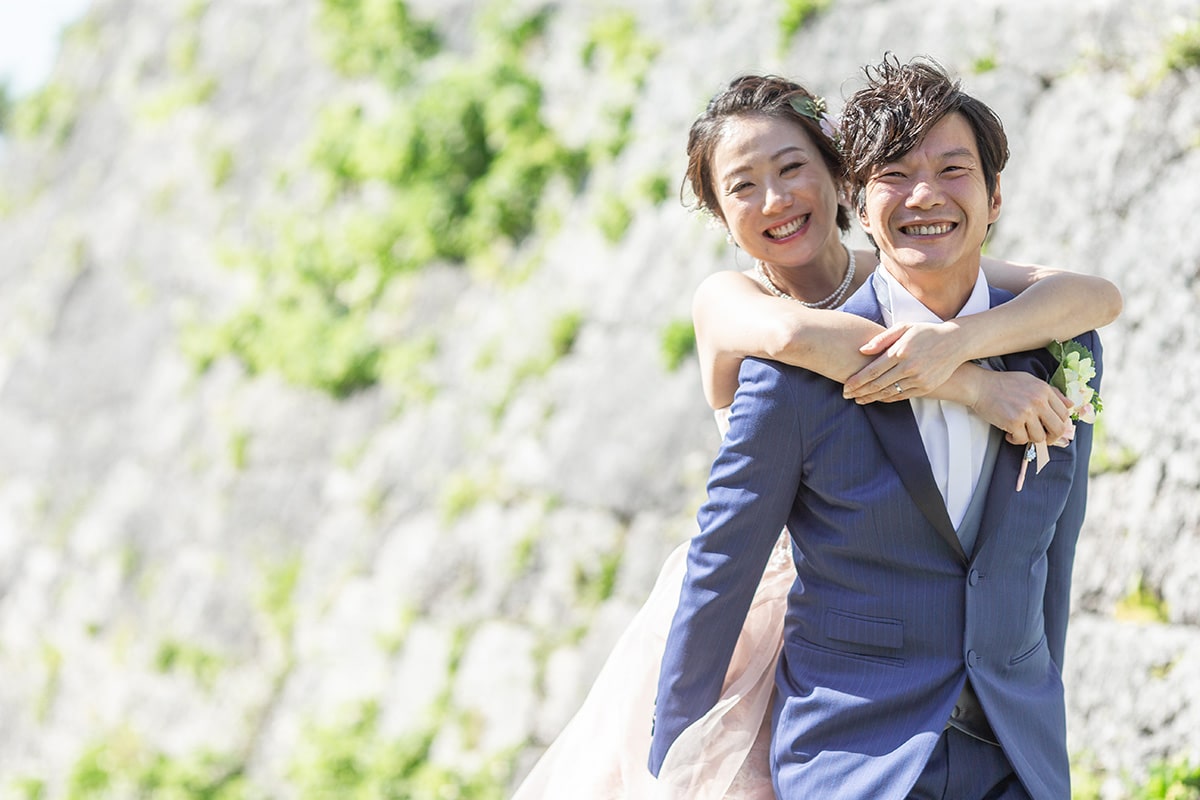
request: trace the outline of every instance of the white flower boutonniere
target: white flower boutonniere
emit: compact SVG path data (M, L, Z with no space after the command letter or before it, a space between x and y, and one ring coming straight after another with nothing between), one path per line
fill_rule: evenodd
M1050 384L1061 391L1070 405L1070 416L1072 420L1090 424L1094 423L1103 406L1100 396L1089 383L1096 375L1094 356L1087 347L1073 340L1065 343L1054 340L1047 348L1058 362L1058 367L1049 380ZM1022 491L1028 463L1037 460L1036 472L1040 472L1049 459L1048 445L1044 442L1027 444L1018 477L1016 491ZM1066 446L1074 437L1074 425L1064 437L1053 444L1057 446Z
M1088 383L1096 376L1094 357L1088 348L1074 341L1064 343L1055 341L1047 348L1059 362L1059 366L1050 379L1050 383L1062 392L1071 404L1071 419L1092 424L1103 407L1100 397Z

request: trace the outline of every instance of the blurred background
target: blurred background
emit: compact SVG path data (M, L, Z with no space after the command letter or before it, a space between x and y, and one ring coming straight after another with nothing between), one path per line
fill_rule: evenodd
M1103 332L1106 369L1088 516L1078 549L1065 679L1076 798L1200 797L1200 435L1189 414L1200 376L1189 356L1200 293L1200 1L940 2L833 0L502 2L451 0L83 0L6 5L0 12L0 719L0 798L505 798L579 705L611 644L645 597L667 552L689 536L718 437L700 391L689 314L691 291L711 271L748 265L679 201L687 127L713 93L741 71L774 72L798 79L839 109L866 64L885 53L935 56L1005 119L1013 151L990 253L1106 276L1124 291L1125 314Z

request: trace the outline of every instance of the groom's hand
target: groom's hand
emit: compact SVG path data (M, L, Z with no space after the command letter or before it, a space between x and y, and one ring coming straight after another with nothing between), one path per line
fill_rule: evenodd
M1006 432L1006 438L1010 443L1020 445L1028 443L1055 443L1068 436L1072 430L1069 403L1061 392L1046 382L1028 373L1018 371L1008 372L981 370L976 377L981 383L975 402L970 405L973 411L992 425Z

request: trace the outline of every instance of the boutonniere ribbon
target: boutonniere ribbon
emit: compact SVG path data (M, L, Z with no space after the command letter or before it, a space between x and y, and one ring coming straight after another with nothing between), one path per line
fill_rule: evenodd
M1087 347L1072 340L1065 343L1054 340L1047 348L1059 363L1049 382L1063 393L1069 403L1071 420L1090 424L1094 423L1103 406L1099 394L1088 384L1096 376L1094 356ZM1036 460L1035 474L1040 472L1050 458L1047 442L1031 443L1026 445L1015 489L1019 493L1023 487L1029 463ZM1066 446L1074 436L1073 423L1064 436L1052 444L1056 446Z

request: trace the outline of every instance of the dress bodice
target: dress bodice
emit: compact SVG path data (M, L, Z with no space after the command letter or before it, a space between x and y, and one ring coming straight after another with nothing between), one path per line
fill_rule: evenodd
M731 410L731 406L725 406L714 410L714 418L720 434L723 440L729 429L729 418Z

